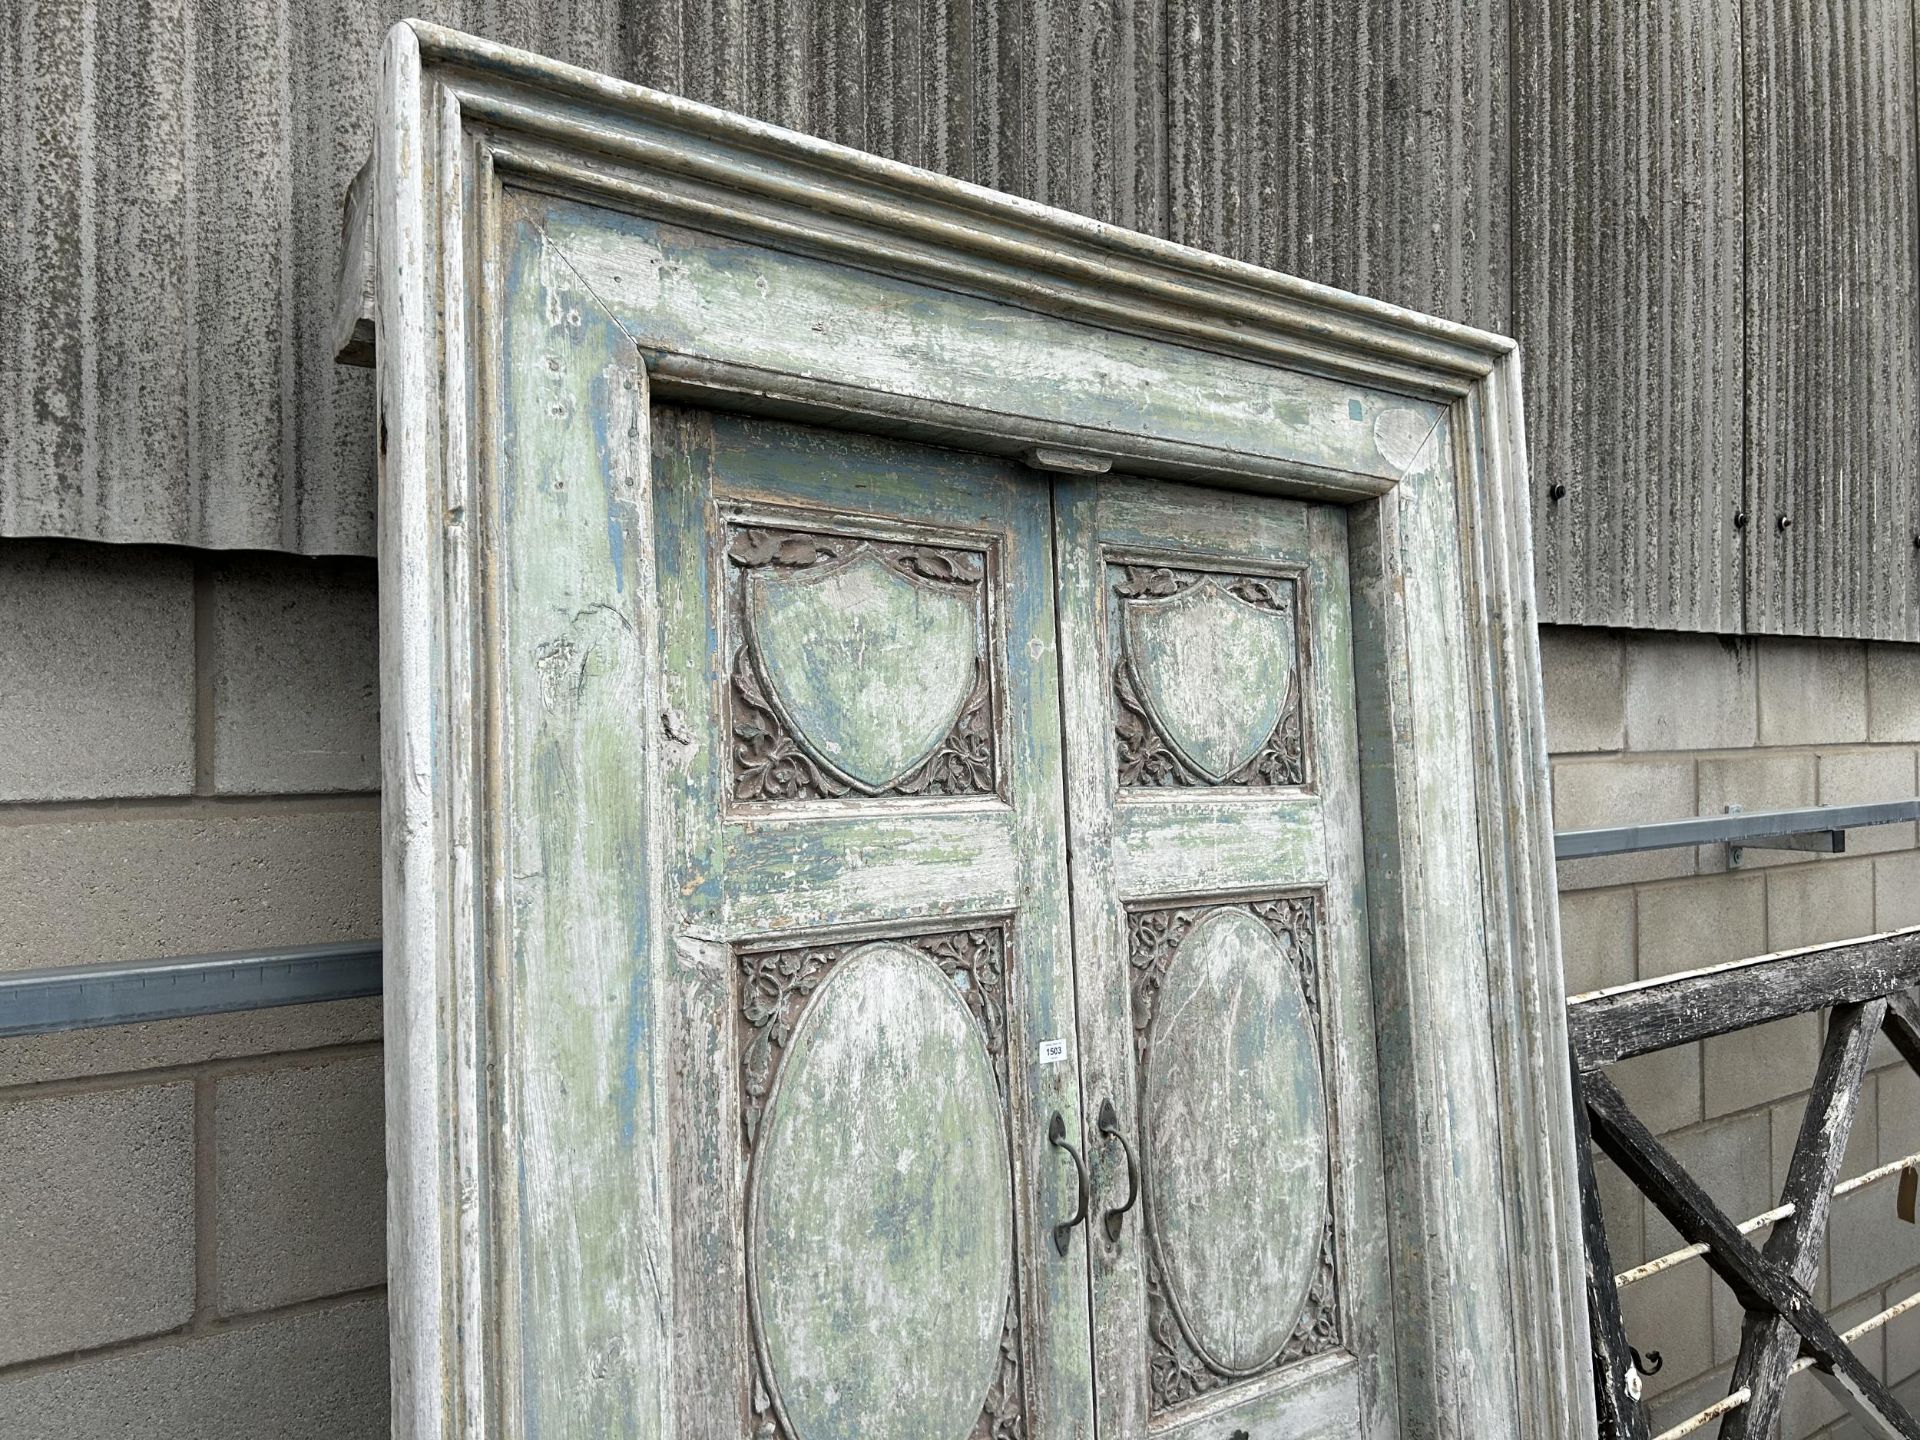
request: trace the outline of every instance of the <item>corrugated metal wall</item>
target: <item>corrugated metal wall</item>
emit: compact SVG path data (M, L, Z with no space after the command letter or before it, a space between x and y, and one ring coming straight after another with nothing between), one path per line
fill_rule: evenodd
M1527 421L1536 484L1535 537L1542 615L1564 622L1733 631L1742 628L1741 532L1734 525L1742 490L1743 237L1741 43L1739 0L1640 5L1610 0L1535 0L1516 9L1514 308L1527 371Z
M1752 518L1746 560L1749 628L1763 632L1914 637L1920 558L1914 468L1920 457L1916 384L1920 339L1916 332L1915 116L1912 13L1904 0L1747 0L1744 22L1747 221L1747 455Z
M371 63L384 26L405 10L1044 201L1518 335L1527 349L1542 618L1570 623L1920 638L1916 274L1913 0L1682 0L1646 7L1601 0L1178 0L441 0L9 0L0 24L0 534L362 553L372 546L369 377L335 369L325 351L342 189L367 147Z

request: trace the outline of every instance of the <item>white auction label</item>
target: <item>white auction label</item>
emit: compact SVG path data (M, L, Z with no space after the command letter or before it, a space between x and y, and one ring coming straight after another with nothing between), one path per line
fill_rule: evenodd
M1049 1065L1063 1062L1067 1055L1067 1043L1063 1040L1056 1039L1041 1042L1039 1049L1040 1064Z

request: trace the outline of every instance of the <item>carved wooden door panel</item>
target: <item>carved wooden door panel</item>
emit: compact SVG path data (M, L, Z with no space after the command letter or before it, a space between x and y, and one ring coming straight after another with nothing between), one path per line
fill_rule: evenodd
M1093 1434L1084 1242L1057 1251L1048 1237L1081 1195L1075 1163L1046 1140L1052 1116L1077 1151L1081 1133L1065 859L1049 491L1018 466L950 451L768 421L657 407L652 414L659 582L677 950L666 1117L672 1136L674 1327L686 1365L673 1384L679 1435L724 1440L1064 1440Z
M1084 1101L1099 1198L1091 1233L1098 1414L1103 1438L1169 1434L1268 1440L1394 1435L1397 1425L1359 820L1345 516L1339 508L1108 479L1056 487L1057 557Z

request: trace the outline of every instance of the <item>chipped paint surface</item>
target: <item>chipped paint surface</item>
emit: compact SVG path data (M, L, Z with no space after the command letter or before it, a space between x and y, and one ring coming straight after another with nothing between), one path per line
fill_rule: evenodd
M856 780L875 790L890 784L927 757L953 726L972 687L980 643L973 606L954 592L917 584L863 553L844 566L818 567L794 578L764 568L748 575L746 618L769 688L803 740Z
M1372 477L1396 478L1404 467L1382 451L1375 418L1393 412L1386 443L1407 423L1434 425L1440 406L1298 375L1285 387L1272 386L1260 366L1196 350L1178 357L1191 372L1191 387L1166 384L1164 349L1109 333L1091 348L1077 325L1034 308L987 306L951 292L659 222L614 216L556 199L541 217L546 233L645 347L842 377L866 389L967 406L998 393L1004 368L1015 362L1029 375L1022 406L1037 418L1282 457Z
M1012 1264L1011 1178L997 1082L981 1036L954 986L925 955L904 944L882 942L858 949L838 964L812 1000L790 1044L755 1159L747 1257L771 1387L794 1440L966 1440L997 1370Z
M523 231L505 327L508 378L502 458L510 498L499 514L502 570L515 602L499 684L518 700L502 744L507 789L502 816L508 871L502 885L509 998L505 1029L520 1039L503 1118L519 1141L510 1166L517 1239L507 1286L519 1344L510 1359L528 1436L618 1431L644 1436L664 1431L663 1398L643 1378L666 1347L672 1304L665 1247L637 1218L657 1211L665 1138L658 1078L658 997L645 961L657 930L643 861L654 816L649 796L651 646L628 597L647 587L644 496L636 484L634 440L646 427L645 376L623 338L560 267L542 266L539 236Z
M1032 1440L1080 1434L1091 1424L1083 1240L1062 1257L1043 1238L1074 1203L1073 1173L1043 1139L1055 1111L1078 1137L1072 984L1066 909L1047 489L1001 461L877 437L663 406L657 413L655 464L662 490L659 566L669 689L691 741L664 781L681 840L674 866L682 928L713 934L736 956L728 986L693 1008L705 1018L683 1042L717 1078L734 1053L728 1012L792 1036L752 1049L739 1079L691 1086L671 1124L704 1158L676 1179L677 1268L700 1279L684 1322L718 1348L699 1399L750 1426L784 1412L790 1436L965 1436L992 1414ZM728 679L761 638L753 588L714 583L729 562L726 537L748 524L907 546L937 571L939 556L978 556L989 633L914 624L911 602L894 615L893 662L825 637L850 631L819 615L815 640L776 659L817 671L815 730L872 725L887 735L926 704L927 680L955 657L924 652L944 643L970 667L982 648L1003 707L985 734L1001 793L740 800L729 777L747 737ZM747 1139L749 1182L707 1136L740 1133L739 1113L758 1103L762 1067L779 1073L765 1119ZM924 957L956 928L1010 958L942 976ZM756 1307L751 1343L735 1327L748 1300ZM1041 1044L1065 1037L1063 1056L1043 1065ZM1005 1097L997 1090L987 1056L1006 1069Z
M1060 614L1069 742L1067 787L1087 1090L1114 1103L1122 1133L1139 1136L1147 1202L1096 1271L1094 1340L1102 1430L1129 1435L1169 1426L1194 1434L1395 1436L1404 1420L1395 1371L1396 1318L1389 1304L1385 1181L1378 1164L1372 1006L1357 839L1353 734L1355 694L1344 515L1333 508L1116 478L1057 484ZM1126 639L1103 611L1118 603L1113 566L1151 553L1174 575L1285 576L1291 585L1284 670L1302 690L1310 786L1255 788L1219 783L1150 791L1120 786L1113 724L1114 666ZM1306 993L1284 957L1242 928L1265 926L1227 898L1284 894L1320 918L1305 963L1324 988L1324 1031L1306 1025ZM1309 1285L1320 1286L1329 1212L1338 1235L1337 1302L1315 1334L1292 1344ZM1272 686L1272 679L1225 664L1206 700L1231 713L1261 700L1234 687ZM1238 646L1230 626L1192 626L1177 641L1186 647Z
M1147 702L1166 728L1169 740L1202 775L1218 783L1251 761L1278 724L1297 680L1292 613L1254 607L1231 593L1223 581L1210 578L1167 598L1136 598L1122 603L1122 624L1128 656Z

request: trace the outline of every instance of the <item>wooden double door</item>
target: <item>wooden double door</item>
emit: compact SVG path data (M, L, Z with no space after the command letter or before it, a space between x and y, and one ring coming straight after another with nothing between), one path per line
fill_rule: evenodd
M876 436L661 406L652 411L655 521L676 947L665 1034L635 1041L668 1046L677 1433L716 1440L1042 1440L1175 1434L1246 1440L1398 1434L1358 810L1344 514L1337 508L1110 476L1067 478L1023 463Z

